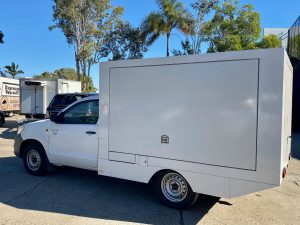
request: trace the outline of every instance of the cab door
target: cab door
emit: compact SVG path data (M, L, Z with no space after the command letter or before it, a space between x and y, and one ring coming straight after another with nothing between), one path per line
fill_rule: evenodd
M55 122L51 122L50 128L49 149L53 163L72 166L86 169L97 170L98 142L98 123L97 125L99 114L99 102L98 98L93 100L88 100L77 103L65 111L59 114Z

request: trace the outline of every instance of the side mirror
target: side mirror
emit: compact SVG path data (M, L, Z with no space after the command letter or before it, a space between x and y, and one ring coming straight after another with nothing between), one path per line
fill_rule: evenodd
M55 113L51 113L50 118L51 121L55 123L61 123L62 122L63 114L64 113L57 113L59 114Z

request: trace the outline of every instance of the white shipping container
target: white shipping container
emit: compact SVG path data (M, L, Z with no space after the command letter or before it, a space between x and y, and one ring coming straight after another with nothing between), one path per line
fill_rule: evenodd
M47 108L52 99L56 94L63 93L81 93L81 81L76 81L60 79L53 80L47 79L40 79L20 78L20 114L25 115L32 115L36 116L43 117L46 113Z

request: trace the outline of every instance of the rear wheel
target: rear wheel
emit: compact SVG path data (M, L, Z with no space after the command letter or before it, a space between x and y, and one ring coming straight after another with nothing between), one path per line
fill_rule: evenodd
M25 168L28 173L32 175L37 176L45 175L47 171L47 158L43 148L40 144L36 143L32 143L34 144L29 144L29 145L25 147L24 152L23 161Z
M199 194L193 192L190 186L183 176L176 172L172 171L167 171L159 174L156 178L154 185L155 190L156 194L161 201L166 205L172 208L181 209L183 209L191 206L195 203L198 198Z

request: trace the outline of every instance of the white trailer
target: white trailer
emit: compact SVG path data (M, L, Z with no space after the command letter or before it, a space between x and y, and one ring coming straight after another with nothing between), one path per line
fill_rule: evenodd
M17 79L13 79L4 77L0 77L0 111L3 111L5 115L10 115L10 116L15 112L19 111L19 80Z
M86 98L71 105L50 120L25 125L17 136L15 142L15 154L23 157L25 167L30 174L39 175L46 172L46 156L51 164L66 165L98 171L98 174L146 183L153 182L159 198L168 206L182 208L192 204L196 200L199 193L220 197L231 198L262 190L279 186L285 175L290 156L291 146L292 70L290 61L284 49L269 49L163 58L108 62L100 63L100 97L99 115L94 112L98 110L98 99ZM42 163L35 163L36 154Z
M56 94L63 93L81 93L81 82L77 81L60 79L38 79L24 78L20 78L20 114L29 117L35 117L42 118L46 115L46 111L48 106L52 99Z

